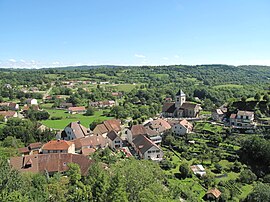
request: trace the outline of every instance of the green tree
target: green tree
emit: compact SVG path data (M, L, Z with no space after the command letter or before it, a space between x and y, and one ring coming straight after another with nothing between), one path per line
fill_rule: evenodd
M126 188L125 179L117 172L111 179L109 191L108 197L109 195L108 201L111 202L128 202L128 196L127 198Z
M239 176L239 181L243 183L250 184L257 179L257 177L251 170L247 169L246 169L242 171Z
M270 185L268 184L259 183L259 185L258 183L254 189L251 194L248 195L247 200L249 202L263 202L270 201Z
M182 163L179 167L179 170L181 178L185 179L186 178L190 176L191 174L190 168L187 162L184 162L186 163Z

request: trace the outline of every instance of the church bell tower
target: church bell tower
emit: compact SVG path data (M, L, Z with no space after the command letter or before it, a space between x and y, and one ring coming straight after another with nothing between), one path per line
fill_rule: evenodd
M176 93L176 98L175 107L178 109L182 106L183 102L184 104L186 100L186 96L182 90L179 90L177 94Z

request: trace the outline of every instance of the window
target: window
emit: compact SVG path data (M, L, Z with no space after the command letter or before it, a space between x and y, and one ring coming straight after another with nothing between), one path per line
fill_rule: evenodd
M151 151L149 151L146 153L151 153Z

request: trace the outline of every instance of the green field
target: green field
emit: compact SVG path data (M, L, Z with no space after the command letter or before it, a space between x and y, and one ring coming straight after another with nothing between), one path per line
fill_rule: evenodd
M212 87L216 89L223 88L242 88L243 86L244 85L230 84L225 84L221 85L217 85Z
M85 116L81 114L68 114L65 110L47 109L46 110L50 113L51 117L62 117L62 119L60 120L46 120L41 122L46 126L50 128L57 129L63 129L71 122L80 121L82 125L83 125L88 128L89 126L89 124L98 119L104 121L102 120L107 120L112 118L113 117L108 117L101 115L103 114L103 110L98 111L97 110L93 116Z
M167 74L150 74L150 76L152 76L156 78L162 78L160 79L164 78L168 78L170 76Z

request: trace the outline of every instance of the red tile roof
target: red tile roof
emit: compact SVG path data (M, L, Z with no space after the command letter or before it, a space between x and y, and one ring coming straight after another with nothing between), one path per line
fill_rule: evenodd
M111 119L111 120L104 121L104 125L107 127L108 131L109 131L113 130L117 132L121 131L121 124L120 120L115 119Z
M0 111L0 115L4 115L3 116L8 118L13 117L14 117L14 115L18 112L12 111Z
M86 175L88 172L88 170L93 161L83 155L75 154L54 153L52 154L43 154L29 155L22 157L13 157L10 159L10 163L13 168L21 172L42 173L47 172L51 173L52 172L63 172L68 170L68 163L77 163L80 167L82 175Z
M216 198L220 198L218 197L222 194L221 193L217 188L212 188L211 190L207 191L207 194L211 194Z
M73 143L68 141L62 140L52 140L47 143L43 145L42 150L68 150L69 147L73 144L75 143Z
M82 107L69 107L68 110L73 112L82 111L86 111L86 109L83 105Z

